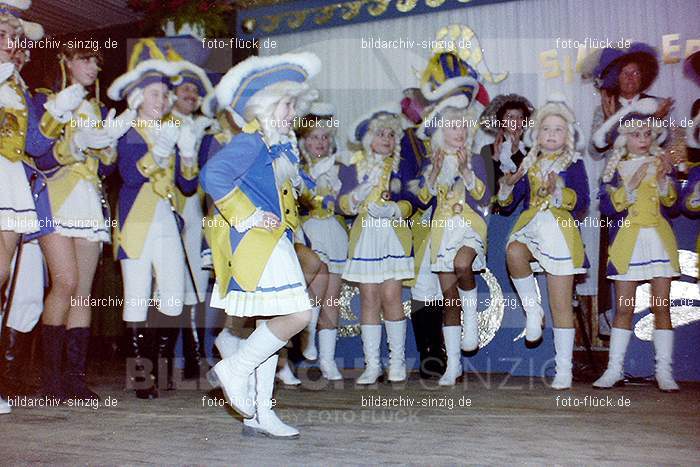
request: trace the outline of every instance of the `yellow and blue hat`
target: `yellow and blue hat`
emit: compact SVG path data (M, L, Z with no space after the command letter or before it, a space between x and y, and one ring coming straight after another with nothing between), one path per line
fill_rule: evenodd
M320 71L321 65L320 59L313 53L304 52L300 53L291 53L265 57L251 56L236 65L225 74L215 89L215 101L213 96L206 100L207 108L204 112L211 112L213 107L231 107L236 123L243 127L246 123L244 115L244 111L251 98L259 92L276 83L286 81L302 83L313 77Z
M176 62L168 61L166 55L159 48L154 38L139 39L135 45L128 64L128 71L114 80L107 92L109 98L116 101L124 99L133 89L143 88L153 83L164 83L170 90L178 82L180 74L180 68Z
M424 97L431 101L435 101L450 95L459 93L465 95L471 101L479 89L479 75L475 69L455 54L451 52L445 52L436 54L430 59L426 68L423 72L421 78L421 91Z
M18 19L27 38L34 41L39 40L44 36L44 29L40 24L24 20L21 17L23 12L29 9L32 3L32 0L0 0L0 14L9 15Z
M359 117L351 126L348 136L350 144L362 144L362 140L369 130L371 123L375 120L382 121L385 125L401 129L401 110L399 102L391 101L383 104Z

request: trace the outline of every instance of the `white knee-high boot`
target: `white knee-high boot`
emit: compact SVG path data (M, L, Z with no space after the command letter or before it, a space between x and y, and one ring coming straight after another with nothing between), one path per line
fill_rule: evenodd
M313 307L311 311L311 319L305 330L304 334L305 338L302 353L305 359L315 361L318 357L318 351L316 347L316 330L320 312L320 307Z
M477 308L477 287L467 291L458 288L462 311L462 334L461 349L467 352L471 352L477 350L479 346L479 342Z
M454 386L457 380L463 373L461 350L461 346L460 342L462 330L460 326L445 326L442 328L447 356L447 366L445 372L438 382L439 386Z
M672 363L674 336L674 330L655 329L653 333L655 352L656 365L655 372L656 379L659 389L664 392L679 392L679 387L673 378L672 369Z
M554 389L561 390L570 388L572 383L572 360L575 332L575 328L553 328L555 350L556 374L551 386Z
M335 354L337 329L322 329L318 331L319 351L319 367L324 378L331 381L342 380L343 378L335 362Z
M224 328L217 336L214 343L218 350L222 358L227 358L235 354L238 350L241 341L240 337L234 335L229 328Z
M365 370L356 381L357 384L374 384L382 373L382 370L380 361L381 325L361 325L361 334L365 363Z
M542 337L542 324L544 315L544 311L539 301L537 291L536 277L532 274L526 277L518 279L511 276L514 285L523 307L526 313L526 345L536 345Z
M276 373L276 378L280 380L284 384L290 386L297 386L301 384L301 380L295 375L290 366L288 360L286 360L283 366Z
M632 332L631 330L616 328L613 327L611 331L608 365L602 376L593 383L593 387L601 389L606 389L623 384L624 376L624 360L626 352Z
M407 326L407 321L404 319L399 321L384 321L390 353L388 377L389 381L396 382L405 381L407 378L407 374L405 358L405 345Z
M261 436L284 439L294 439L299 437L299 431L295 428L286 424L277 417L272 407L272 399L275 376L278 359L278 354L270 357L257 368L254 373L255 405L256 410L253 418L248 419L244 419L243 435L252 436Z
M258 366L283 347L286 343L275 336L269 329L263 321L248 338L245 345L233 356L222 360L214 367L214 371L221 384L225 398L234 409L247 419L255 414L254 401L249 399L249 377Z
M230 329L224 328L217 336L215 340L215 344L222 358L223 359L231 357L243 346L245 345L246 340L237 336L230 332ZM214 388L220 387L220 382L213 367L206 373L206 378L209 384Z

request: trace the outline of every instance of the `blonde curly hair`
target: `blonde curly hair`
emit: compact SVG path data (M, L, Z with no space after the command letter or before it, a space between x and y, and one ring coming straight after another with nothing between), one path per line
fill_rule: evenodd
M651 128L652 132L651 147L650 145L649 154L655 157L659 156L663 154L663 150L659 145L657 141L657 136L664 130L656 125L650 124L648 120L644 119L638 119L636 120L629 120L633 124L620 125L618 130L619 134L615 140L613 150L603 170L602 179L603 183L609 183L612 179L622 158L628 153L627 146L627 135L641 128Z
M563 150L556 163L557 165L552 169L559 172L565 169L578 158L575 142L575 118L569 107L560 102L550 102L537 110L534 118L535 122L532 132L532 138L533 144L531 149L521 163L521 167L527 172L535 165L538 156L541 149L538 141L539 130L544 120L550 116L555 116L559 117L565 121L567 125L567 133Z

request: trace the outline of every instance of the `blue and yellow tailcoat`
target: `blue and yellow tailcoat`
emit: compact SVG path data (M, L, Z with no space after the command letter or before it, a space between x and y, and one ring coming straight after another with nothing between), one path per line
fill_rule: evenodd
M177 205L176 186L185 194L195 193L197 186L197 168L182 166L179 154L170 158L170 165L163 169L155 161L150 149L153 143L149 140L148 130L137 126L130 129L119 141L117 149L118 155L118 167L123 183L120 190L117 211L117 223L114 234L114 250L116 259L135 259L141 256L144 244L154 217L157 204L162 200L171 200L175 205L179 213L183 207Z
M222 299L231 291L252 292L258 290L259 280L278 241L284 234L293 244L293 233L300 223L294 189L290 180L277 187L273 165L275 159L285 153L293 158L291 143L267 146L261 133L252 128L237 135L205 164L200 175L200 182L205 192L213 199L216 209L209 235L216 278ZM245 220L255 213L256 208L273 213L281 220L280 227L274 230L254 227L241 233L232 226Z
M50 217L50 207L45 176L35 167L35 160L48 152L62 132L64 124L53 118L50 113L43 109L47 99L45 95L39 94L32 96L22 81L13 76L5 82L21 97L23 104L23 109L0 108L0 155L12 162L22 161L27 179L33 185L32 192L37 212L39 218ZM33 238L54 231L43 227L39 232L32 234ZM12 207L2 207L7 210Z
M429 175L432 165L430 161L426 164L421 175L418 180L418 198L425 204L433 203L434 207L428 226L431 242L431 264L435 264L445 230L449 224L446 221L454 216L454 205L458 203L462 205L461 216L465 224L470 226L479 236L486 252L487 226L484 211L487 203L491 196L486 183L486 171L482 157L472 157L472 168L475 178L474 187L471 191L467 190L460 174L455 174L454 183L464 187L464 197L459 199L449 198L452 187L441 184L436 185L437 196L432 195L427 187L425 177ZM421 245L420 260L424 254L427 243ZM416 257L418 262L418 251Z
M626 191L620 174L617 170L611 182L601 184L599 194L601 214L611 219L611 223L609 231L610 238L609 257L607 267L607 275L618 275L625 274L628 270L640 228L654 228L661 239L665 251L670 259L670 264L673 270L680 271L677 244L670 222L670 218L676 210L678 200L679 186L677 179L673 177L665 197L661 195L656 179L644 179L636 189L636 199L633 203L628 201Z
M356 213L352 211L350 197L353 190L366 180L365 170L358 170L359 166L367 165L367 158L363 151L358 151L353 156L348 166L341 166L339 174L342 186L338 199L339 210L347 216L357 215L350 230L349 241L348 258L355 258L354 254L356 245L362 231L362 226L369 217L367 210L368 205L373 202L381 205L386 202L382 198L382 192L390 192L390 200L397 203L401 211L401 217L406 220L410 217L413 209L411 203L405 199L405 190L398 172L393 172L394 156L386 157L383 161L383 171L379 183L370 193L365 200L360 203ZM403 248L405 257L413 257L412 237L411 230L403 223L393 222L392 226Z
M112 174L116 168L116 151L110 148L98 149L86 149L85 154L85 160L77 160L72 153L70 143L77 131L80 124L100 122L106 118L108 112L105 106L93 98L83 102L69 123L65 125L59 139L48 152L36 160L36 165L48 178L49 195L52 212L57 212L75 188L80 180L86 180L94 185L97 193L102 191L101 180ZM105 219L109 218L110 214L105 203L103 211Z
M562 203L560 208L555 207L550 203L551 195L540 196L538 192L543 183L538 177L534 175L536 167L531 168L515 185L511 194L505 201L499 200L499 205L503 207L501 211L504 215L509 215L514 212L522 200L523 204L523 209L510 233L509 237L523 228L531 221L540 210L548 209L555 218L564 237L571 257L574 268L586 268L590 266L584 247L577 222L589 207L590 199L587 175L582 158L579 158L557 174L563 181ZM546 156L539 156L535 164L552 163Z

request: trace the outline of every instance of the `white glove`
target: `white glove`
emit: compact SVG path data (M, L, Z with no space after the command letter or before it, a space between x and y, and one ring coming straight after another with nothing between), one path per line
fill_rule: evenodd
M6 63L0 64L0 84L5 82L13 74L15 70L15 66L13 63L10 62Z
M373 202L368 205L368 212L372 217L379 218L386 218L391 219L396 218L401 216L400 208L397 203L393 202L389 202L384 205L379 205Z
M194 123L180 126L179 136L176 143L184 165L188 167L192 167L196 157L196 148L198 140L197 135L197 129Z
M508 198L511 194L514 188L514 185L510 185L506 184L503 180L499 180L499 190L497 194L497 197L499 201L504 201L508 199Z
M194 119L193 124L197 135L199 139L205 134L206 130L214 124L215 120L208 117L202 115Z
M368 182L365 182L357 187L353 192L351 197L353 201L357 204L361 203L363 201L368 197L374 186Z
M333 166L336 162L332 156L330 157L326 157L317 162L311 167L310 172L311 177L316 180L321 175L328 172Z
M16 109L21 110L25 108L21 97L13 88L6 84L0 86L0 107L8 109Z
M154 141L152 153L157 164L162 167L166 167L169 159L174 154L174 150L180 134L180 127L176 127L169 122L164 122L163 126L159 129Z
M173 107L177 100L177 96L171 91L169 91L167 96L169 104L169 108L168 112Z
M498 157L499 158L500 166L502 172L507 173L513 173L518 169L511 159L512 153L512 145L510 139L506 139L501 145Z
M55 98L49 101L44 104L45 109L56 119L61 122L65 123L70 120L72 112L78 108L87 94L87 92L83 86L79 84L74 84L62 90L62 91L55 95Z
M128 108L132 110L137 111L140 106L143 102L143 88L137 88L131 91L127 97Z
M131 127L133 122L137 115L136 110L129 108L115 118L116 110L111 108L105 120L104 128L107 133L112 139L113 144L122 137Z
M474 189L476 185L476 178L472 170L467 173L467 177L463 178L465 186L468 191L470 191Z
M83 152L88 148L97 149L101 149L109 147L112 143L112 139L106 130L98 128L82 128L74 134L72 142L78 150L78 151Z

